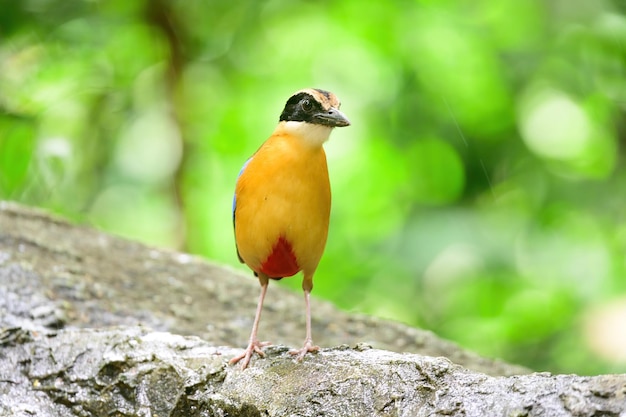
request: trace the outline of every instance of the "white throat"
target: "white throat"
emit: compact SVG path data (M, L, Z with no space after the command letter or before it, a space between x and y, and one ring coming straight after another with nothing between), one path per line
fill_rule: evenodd
M321 146L327 141L332 130L332 127L299 121L287 121L283 122L285 131L292 135L301 138L306 143L312 146Z

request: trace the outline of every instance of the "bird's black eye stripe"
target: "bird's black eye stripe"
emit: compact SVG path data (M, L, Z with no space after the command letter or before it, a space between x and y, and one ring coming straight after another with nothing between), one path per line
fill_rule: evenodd
M323 111L322 105L313 97L309 93L302 92L291 97L286 104L284 109L280 117L279 121L299 121L312 122L314 115Z

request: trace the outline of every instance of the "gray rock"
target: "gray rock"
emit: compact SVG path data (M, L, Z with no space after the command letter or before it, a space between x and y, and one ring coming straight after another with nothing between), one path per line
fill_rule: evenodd
M328 303L314 299L314 334L319 345L327 347L297 364L287 352L287 346L299 346L303 335L302 296L272 285L261 325L261 337L280 344L266 349L266 358L255 358L246 371L226 363L246 343L259 288L256 279L185 254L151 248L68 223L40 211L0 201L0 415L25 416L324 416L421 416L452 415L475 416L626 416L626 374L585 377L570 375L529 374L525 368L478 356L427 332L384 320L341 312Z

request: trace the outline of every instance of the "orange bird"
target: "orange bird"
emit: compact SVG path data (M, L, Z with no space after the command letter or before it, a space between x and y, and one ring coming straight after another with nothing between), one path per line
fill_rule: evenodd
M231 360L231 364L241 361L241 369L246 368L254 351L263 357L262 347L270 343L258 341L257 333L264 299L270 279L279 279L292 276L302 270L306 313L306 337L302 349L291 351L300 360L309 352L315 352L320 348L313 344L311 332L310 293L313 287L313 277L325 247L328 231L331 197L326 158L323 146L334 127L348 126L350 122L343 113L339 111L340 103L334 94L320 89L304 89L293 94L287 102L274 132L244 165L238 177L233 203L233 220L237 251L240 261L249 266L260 281L261 290L248 346L244 352Z

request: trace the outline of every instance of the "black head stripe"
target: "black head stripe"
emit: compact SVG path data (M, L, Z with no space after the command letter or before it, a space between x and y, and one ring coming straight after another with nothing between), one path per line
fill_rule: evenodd
M310 94L301 91L300 93L293 95L287 102L284 109L279 118L280 121L296 121L313 122L313 116L323 111L322 105ZM321 93L325 95L330 93L324 91L318 90Z

